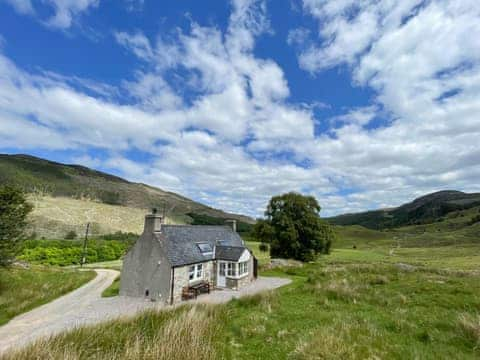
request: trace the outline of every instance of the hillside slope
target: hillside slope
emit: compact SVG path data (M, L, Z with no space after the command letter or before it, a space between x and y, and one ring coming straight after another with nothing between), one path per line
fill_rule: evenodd
M232 218L249 223L254 221L250 218L245 216L227 213L204 205L177 194L139 183L133 183L118 177L77 165L67 165L46 160L27 155L0 155L0 183L8 183L16 185L30 193L46 195L57 197L65 197L91 200L111 205L119 205L133 208L146 209L156 207L161 210L165 207L167 214L172 217L184 217L186 222L192 221L188 213L207 215L218 218Z
M392 209L384 209L353 214L347 214L329 218L328 220L333 224L338 225L360 225L372 229L385 229L411 225L426 224L433 223L441 220L448 214L453 212L472 208L480 205L480 193L466 193L458 191L446 190L437 192L420 197L411 202Z

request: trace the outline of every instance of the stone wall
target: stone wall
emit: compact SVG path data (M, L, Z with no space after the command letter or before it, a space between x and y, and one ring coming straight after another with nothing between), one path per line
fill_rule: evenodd
M137 241L124 258L120 283L120 295L124 296L143 297L156 301L160 301L168 303L170 292L171 269L170 264L165 256L165 252L160 241L156 238L154 234L144 233Z
M174 270L173 303L179 303L182 299L182 291L184 287L189 285L189 267L192 265L185 265L187 266L176 267ZM214 266L213 261L203 262L203 278L196 281L208 281L215 286L215 270Z
M185 266L181 267L178 267L174 268L173 293L173 302L176 303L180 302L182 299L182 291L183 287L188 285L189 276L188 271L189 266Z

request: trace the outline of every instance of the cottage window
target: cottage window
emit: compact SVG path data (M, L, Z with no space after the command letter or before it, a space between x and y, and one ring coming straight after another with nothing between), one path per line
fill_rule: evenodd
M220 272L219 270L220 276L225 276L226 274L226 264L224 262L220 262Z
M238 274L240 276L248 273L248 262L242 262L237 265L239 265L239 269Z
M194 280L195 276L195 266L190 266L189 269L189 279L190 281Z
M195 281L203 278L203 264L196 264L198 265L193 265L189 267L189 281Z
M236 263L230 262L229 262L227 266L227 275L230 276L236 276L237 271L236 267Z

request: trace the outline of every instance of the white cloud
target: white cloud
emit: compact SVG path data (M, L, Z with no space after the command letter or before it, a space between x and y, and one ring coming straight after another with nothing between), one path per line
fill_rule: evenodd
M54 12L53 16L45 20L41 19L46 25L55 28L64 29L68 29L76 19L79 16L83 13L87 12L90 8L97 7L99 3L99 0L40 0L35 1L31 0L3 0L11 5L19 14L39 16L33 4L33 3L37 3L37 7L45 5L53 10Z
M2 0L10 4L15 10L17 12L21 14L32 14L34 13L34 9L31 0Z
M313 73L344 64L350 68L356 85L371 87L377 94L370 105L345 110L345 114L332 117L329 132L315 136L315 120L313 107L325 104L291 104L289 84L281 67L271 59L259 59L254 52L256 38L272 32L263 1L235 1L226 31L193 23L188 31L161 34L155 39L148 39L142 32L116 33L116 41L140 59L139 66L117 91L103 84L47 72L33 73L20 69L0 53L0 147L88 150L100 148L107 154L105 159L93 158L87 155L76 157L78 162L121 172L129 179L159 186L228 210L260 215L270 195L295 190L316 195L328 214L397 204L430 191L448 188L473 191L480 190L477 179L479 174L480 99L479 38L470 35L480 33L477 2L434 1L417 8L414 1L305 1L305 9L320 20L319 41L311 48L306 33L291 35L290 43L305 43L312 59L305 68ZM127 154L130 149L148 153L148 162L134 162ZM117 103L113 95L127 91L129 105ZM379 125L375 120L384 117L389 121Z
M475 181L470 181L469 174L478 172L480 164L470 161L478 154L480 89L478 83L480 71L480 4L475 1L452 1L442 0L425 2L417 1L326 1L304 0L304 9L319 21L319 39L316 45L307 44L299 54L299 63L307 71L317 73L335 66L347 65L351 70L356 86L370 86L377 94L372 106L348 110L344 115L333 117L333 123L341 126L334 131L335 138L323 136L307 146L298 146L297 151L314 156L316 164L346 179L344 186L356 188L355 195L364 194L358 201L364 207L368 198L374 207L380 204L397 204L428 191L450 188L472 191L480 189ZM367 125L377 115L391 120L379 128L369 129ZM378 106L382 107L382 113L378 115ZM353 199L346 195L343 199Z
M123 32L115 32L114 35L117 42L131 51L138 57L144 60L151 60L153 57L153 51L151 47L150 42L142 33L138 32L130 34Z
M262 151L285 152L284 144L276 149L273 144L290 142L305 138L313 139L313 120L310 109L285 104L289 94L288 84L280 67L274 61L257 59L252 53L255 36L269 30L262 2L251 4L259 11L252 11L247 2L240 1L235 3L230 25L225 35L217 28L199 26L193 22L190 32L178 34L167 40L160 38L152 42L139 32L131 34L117 33L116 40L141 59L146 65L144 69L135 73L135 79L124 83L125 88L136 102L128 106L114 103L110 97L93 97L80 90L78 84L89 84L88 89L103 89L102 84L93 84L83 79L79 82L46 72L36 76L19 69L5 57L0 57L0 108L11 114L26 119L32 128L46 127L62 137L64 149L101 148L108 151L108 158L104 160L83 156L75 158L82 163L119 171L130 179L160 186L229 210L258 214L270 196L281 191L319 189L332 192L333 186L318 170L312 171L291 163L273 160L259 160L240 143L249 140L263 143ZM133 148L150 153L153 158L147 163L136 163L121 154ZM179 85L174 88L164 79L168 71L176 72ZM183 90L196 94L190 101L183 101ZM17 148L27 146L18 135ZM48 148L49 140L34 145ZM13 120L7 120L11 127Z
M64 29L70 27L74 18L78 16L82 13L88 10L89 8L98 6L99 0L48 0L51 5L55 10L55 15L51 18L46 21L50 26L59 28Z
M379 110L376 105L366 106L367 107L356 108L352 109L345 114L333 117L331 120L334 122L339 122L345 124L354 124L362 126L368 125L375 117Z

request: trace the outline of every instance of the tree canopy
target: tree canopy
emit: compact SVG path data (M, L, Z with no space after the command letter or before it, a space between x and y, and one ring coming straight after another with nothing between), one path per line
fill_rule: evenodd
M22 191L12 186L5 185L0 187L0 265L5 266L13 259L17 252L20 244L24 237L24 232L26 225L26 219L32 208L31 204L28 203Z
M258 220L254 228L253 233L256 238L263 242L270 243L270 252L272 257L292 258L303 261L311 261L320 253L328 253L332 242L334 238L334 233L329 224L322 220L319 215L321 207L313 196L305 196L298 193L291 192L285 194L273 197L270 201L265 212L265 219Z

